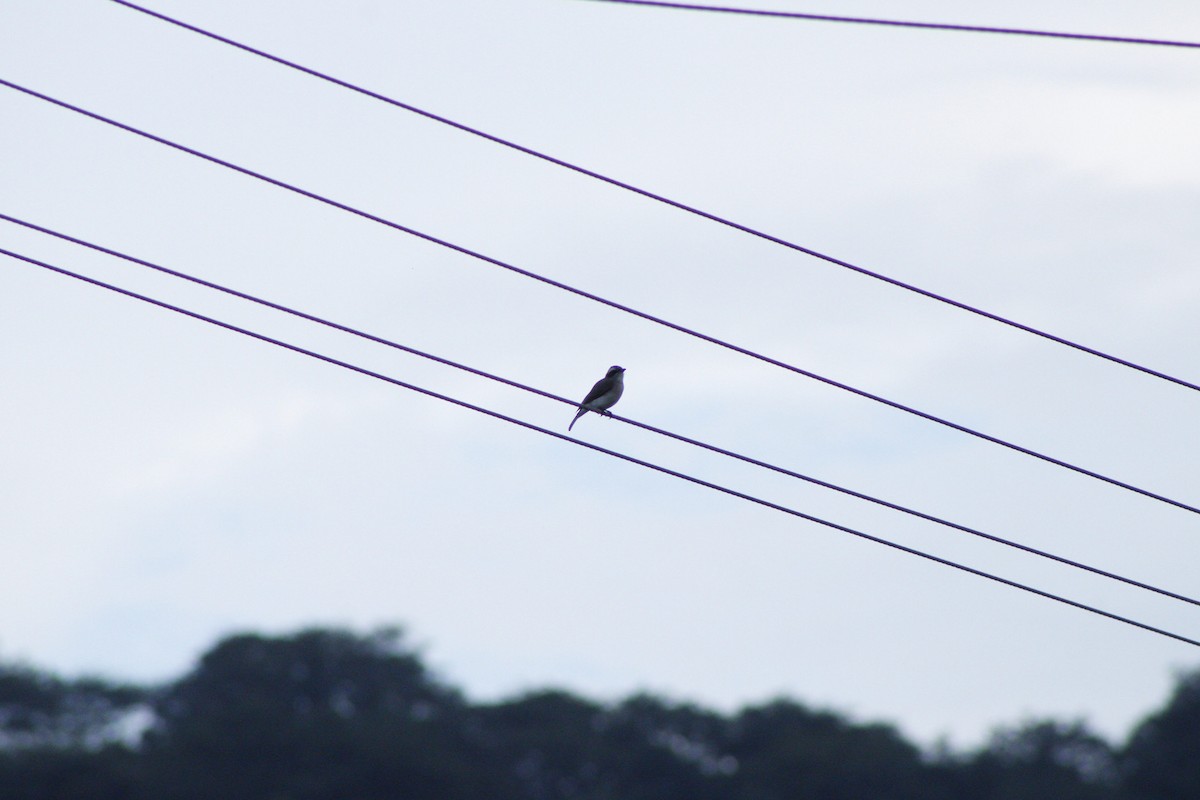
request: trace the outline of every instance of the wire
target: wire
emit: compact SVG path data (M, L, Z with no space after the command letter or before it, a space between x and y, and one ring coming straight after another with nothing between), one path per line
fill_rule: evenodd
M227 168L278 187L515 273L735 352L812 379L870 400L1077 473L1199 515L1200 508L1047 455L838 381L622 304L426 233L216 157L1 78L0 84L74 112Z
M631 419L609 413L614 419L644 430L850 496L1037 556L1200 607L1200 601L1189 597L972 528L741 454ZM575 401L472 367L438 356L234 289L35 224L0 212L0 219L175 277L309 321L414 355L530 393L574 407L579 405Z
M1060 32L1043 30L904 21L885 19L837 16L806 13L712 6L654 0L591 0L597 2L614 4L757 16L910 28L1015 35L1117 43L1189 48L1200 48L1199 42ZM123 0L113 0L127 5Z
M711 482L514 418L395 378L192 311L26 256L1 248L0 254L102 288L271 344L437 399L564 441L650 469L707 488L937 563L1083 610L1191 645L1200 646L1200 641L1110 612L897 543Z
M706 219L924 297L1090 355L1195 391L1200 391L1200 384L1188 381L1019 322L817 251L714 214L552 156L367 89L152 10L144 8L126 0L111 0L118 4L317 78L467 133Z

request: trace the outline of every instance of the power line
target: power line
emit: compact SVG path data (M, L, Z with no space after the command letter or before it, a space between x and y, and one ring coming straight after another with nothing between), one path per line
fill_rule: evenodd
M1036 29L1015 28L920 22L873 18L852 17L704 5L653 0L591 0L613 4L755 16L870 25L963 32L987 33L1117 43L1189 48L1200 48L1200 43L1187 41L1061 32ZM113 0L127 5L123 0Z
M1200 641L1079 602L842 525L675 470L523 421L356 365L159 300L26 256L1 248L1 254L53 272L151 304L228 330L446 402L564 441L568 442L743 500L879 544L949 567L1154 633L1194 646L1200 646Z
M275 310L376 343L527 392L574 407L578 405L575 401L381 337L179 271L0 212L0 219L178 278ZM966 526L735 452L612 413L613 418L641 429L763 468L859 499L1062 564L1200 607L1200 601L1189 597Z
M1042 330L826 254L594 171L392 98L155 11L140 6L126 0L111 0L118 4L325 81L478 137L717 223L938 302L1087 354L1195 391L1200 391L1200 385Z
M230 162L52 97L1 78L0 84L55 105L281 188L515 273L710 343L935 423L1077 473L1199 515L1200 508L1134 485L1070 463L898 402L681 325L519 267L443 239Z

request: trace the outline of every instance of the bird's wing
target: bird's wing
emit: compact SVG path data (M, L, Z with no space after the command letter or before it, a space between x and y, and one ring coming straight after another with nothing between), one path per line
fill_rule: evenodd
M613 382L611 378L606 377L596 383L581 403L581 405L585 405L601 397L612 389Z

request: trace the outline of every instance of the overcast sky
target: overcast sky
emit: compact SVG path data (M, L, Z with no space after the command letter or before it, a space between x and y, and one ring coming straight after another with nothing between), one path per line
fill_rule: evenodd
M243 630L284 633L305 625L404 625L440 675L480 700L551 685L608 700L642 689L727 710L782 694L866 719L890 720L921 741L978 742L993 726L1035 717L1084 718L1113 739L1165 698L1175 671L1200 665L1198 649L915 558L4 258L0 260L0 531L0 655L56 670L154 681L178 676L221 635ZM395 98L835 256L1192 381L1200 380L1200 51L699 14L568 0L254 0L147 0L152 8ZM1200 394L1078 353L589 179L101 0L0 0L0 77L491 256L894 400L1191 504L1200 503ZM1200 595L1200 518L698 341L0 87L0 211L576 399L614 363L629 370L618 413L1191 596ZM588 415L575 436L1161 627L1200 638L1200 611ZM234 300L0 221L1 246L564 432L572 409ZM762 2L756 7L1200 41L1200 6L1188 0Z

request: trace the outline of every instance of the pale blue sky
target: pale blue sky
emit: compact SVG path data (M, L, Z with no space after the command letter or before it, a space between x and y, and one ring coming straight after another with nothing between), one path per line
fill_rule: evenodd
M220 635L236 630L283 631L310 624L404 624L442 675L480 699L551 684L607 699L643 688L724 708L781 694L896 724L920 740L977 741L990 727L1034 716L1083 717L1114 738L1164 697L1174 670L1200 664L1195 649L788 518L5 259L0 265L0 442L0 657L152 681L177 675ZM365 2L175 0L150 7L389 95L853 262L1195 381L1199 376L1200 52L679 13L564 0ZM851 384L1195 504L1200 395L1095 361L462 134L100 0L0 0L0 76L493 256ZM1010 453L673 333L137 138L12 91L0 88L0 211L569 396L581 396L611 363L629 369L620 413L1161 586L1199 595L1200 518ZM1043 563L592 417L575 426L579 437L1197 637L1198 611ZM281 317L0 222L0 245L563 431L570 409ZM1190 2L861 2L752 4L759 7L1200 40L1200 9Z

